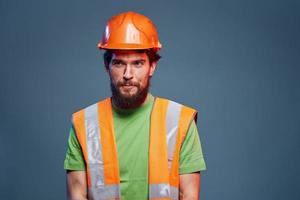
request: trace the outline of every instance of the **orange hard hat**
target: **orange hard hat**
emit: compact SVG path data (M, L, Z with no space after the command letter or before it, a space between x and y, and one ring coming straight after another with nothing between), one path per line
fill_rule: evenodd
M149 18L143 15L133 12L127 12L125 13L121 13L117 15L110 18L107 24L103 35L102 40L97 46L101 49L127 49L125 50L134 49L148 49L152 48L157 51L163 47L159 41L157 31L155 26Z

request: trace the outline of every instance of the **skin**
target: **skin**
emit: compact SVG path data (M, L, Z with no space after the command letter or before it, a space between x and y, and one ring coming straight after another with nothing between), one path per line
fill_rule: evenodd
M107 71L110 77L112 84L122 83L120 87L118 85L120 93L127 98L136 94L138 90L138 87L134 85L136 84L140 85L140 89L146 88L148 79L154 74L156 67L157 63L153 61L150 65L149 59L146 53L137 53L136 51L128 50L119 50L114 52L109 68ZM67 171L67 182L68 200L87 200L87 194L86 171ZM192 173L188 174L180 175L180 185L179 189L180 195L180 200L199 200L200 184L200 173Z
M86 175L86 171L72 171L68 170L67 173L67 192L68 200L87 200L87 190Z
M111 82L114 86L118 88L120 95L125 98L129 98L138 94L138 90L143 90L147 87L147 83L154 73L157 63L153 61L150 65L149 59L146 53L139 53L135 51L129 50L117 50L119 51L114 51L110 65L107 71L110 77ZM115 102L113 96L113 100L116 106L122 109L122 107ZM141 106L137 104L132 108Z
M195 172L197 173L186 174L180 175L180 181L179 190L180 200L197 200L199 199L200 189L200 172Z

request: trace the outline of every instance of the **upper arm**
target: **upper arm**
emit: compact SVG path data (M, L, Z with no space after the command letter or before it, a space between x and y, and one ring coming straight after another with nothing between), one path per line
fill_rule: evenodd
M67 174L67 183L68 199L71 200L78 200L87 199L87 190L86 175L86 171L69 171L68 169Z
M200 187L200 172L195 172L197 173L186 174L180 175L180 184L179 186L180 200L197 200L199 199Z
M197 127L195 122L194 119L191 123L185 138L181 147L180 154L180 162L179 173L182 174L188 174L199 171L205 170L206 168L204 157L202 151L202 149L200 139L198 133Z
M85 168L85 163L81 147L75 133L75 129L71 126L69 134L68 145L66 155L64 162L64 168L65 170L69 170L84 171L86 167Z
M195 121L192 121L181 148L180 153L180 183L179 188L180 196L180 200L198 200L200 191L200 171L207 169L205 163L203 156L201 144L197 128Z
M65 167L67 173L66 177L67 187L68 199L71 200L86 200L87 198L87 188L86 177L85 164L83 156L80 145L76 137L75 131L73 127L74 126L71 126L69 135L68 144L68 148L66 153L66 157L64 163L64 169Z

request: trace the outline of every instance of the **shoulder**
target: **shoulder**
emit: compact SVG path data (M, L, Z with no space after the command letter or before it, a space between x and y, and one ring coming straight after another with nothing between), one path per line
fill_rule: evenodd
M72 116L73 118L75 117L79 117L83 115L83 113L88 115L95 115L97 113L98 105L99 103L104 102L110 100L110 97L106 97L108 98L102 99L87 106L83 107L79 109L74 112L73 112Z
M198 111L194 108L185 104L172 100L171 100L167 98L156 96L155 99L157 101L163 101L168 102L168 105L174 107L178 107L187 109L191 110L195 112L196 112Z
M176 116L182 119L181 121L186 123L188 124L194 119L196 123L197 119L197 114L198 114L197 110L191 107L166 98L161 97L157 97L156 96L155 101L158 101L165 102L167 106L167 118L169 115L172 119L175 115Z

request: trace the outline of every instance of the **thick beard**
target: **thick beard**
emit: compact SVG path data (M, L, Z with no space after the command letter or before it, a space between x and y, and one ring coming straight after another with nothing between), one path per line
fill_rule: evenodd
M145 88L141 88L140 85L134 84L138 89L137 93L131 96L128 96L122 95L119 89L119 87L123 84L121 83L117 83L116 85L111 82L110 87L111 85L112 97L113 101L115 105L119 108L124 109L131 109L136 108L143 104L147 96L149 90L150 84L150 77L147 81Z

